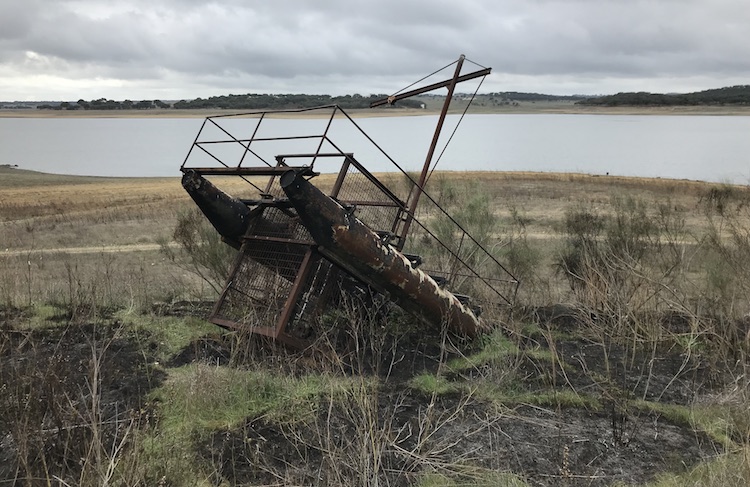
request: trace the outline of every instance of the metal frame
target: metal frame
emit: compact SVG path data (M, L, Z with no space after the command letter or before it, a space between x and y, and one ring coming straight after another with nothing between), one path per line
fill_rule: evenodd
M458 82L486 75L490 69L460 76L463 55L458 62L452 79L426 88L448 87L449 92L419 179L415 181L340 107L333 105L308 109L252 112L208 117L203 123L181 167L182 172L192 171L202 177L241 177L258 193L258 200L243 200L259 209L263 217L247 227L227 282L209 318L211 322L227 328L245 330L279 340L296 348L304 348L311 339L300 332L311 314L321 313L343 285L347 273L361 282L362 275L338 264L325 252L321 253L314 239L300 223L296 212L280 187L280 176L290 171L312 182L317 175L315 163L322 160L338 164L338 172L327 196L354 214L385 243L402 252L413 223L452 255L451 274L473 279L489 290L500 304L513 304L519 282L496 259L453 220L462 241L467 237L486 254L487 265L501 278L487 277L470 266L447 244L441 241L414 215L421 197L425 196L440 211L448 215L423 188L453 91ZM353 153L342 150L329 136L334 119L349 121L393 166L393 172L401 172L413 184L409 195L402 195L368 171ZM324 126L322 133L291 135L277 137L261 136L261 125L279 115L308 112L323 115L320 119ZM264 158L260 148L264 143L306 141L315 147L314 151L275 154ZM253 126L250 137L236 136L226 122L237 120ZM227 146L242 149L236 160L228 160L219 152ZM416 93L430 90L423 89L388 98L383 102L391 103ZM213 165L193 165L192 159L207 156ZM213 131L220 137L206 138L204 132ZM257 317L256 311L263 312L265 306L269 316ZM268 177L266 184L256 181L257 177ZM252 316L244 314L245 307L253 309Z

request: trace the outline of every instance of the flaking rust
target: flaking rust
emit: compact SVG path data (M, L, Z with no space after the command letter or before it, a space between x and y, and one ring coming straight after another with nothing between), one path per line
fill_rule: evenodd
M470 309L462 304L455 295L439 287L435 280L412 264L404 255L380 237L341 205L330 198L295 172L291 170L281 177L281 186L297 212L302 222L314 239L321 254L359 280L386 295L403 308L438 328L444 322L453 329L468 336L474 336L485 327Z
M489 67L461 76L462 57L457 62L453 79L384 99L387 103L443 87L449 90L421 176L412 182L410 193L402 195L367 170L352 153L343 152L330 139L329 130L334 120L348 119L360 132L361 128L337 105L315 108L332 112L319 139L306 134L297 139L316 141L309 152L263 156L260 146L270 142L288 143L296 137L256 138L267 111L242 116L257 123L250 139L234 136L222 123L226 117L208 117L182 166L184 187L226 243L239 250L223 290L209 318L218 325L265 335L295 347L305 347L315 339L322 316L348 294L379 293L438 330L443 326L470 338L491 328L479 316L479 307L469 305L470 298L449 291L451 283L471 281L485 296L485 303L511 305L519 282L456 222L456 238L473 242L485 257L483 267L493 271L489 278L466 263L451 247L439 242L451 255L451 271L439 276L421 268L421 257L404 253L404 246L413 223L427 229L414 215L423 190L434 150L456 83L488 75ZM241 199L227 194L206 178L240 177L256 190L256 199ZM325 160L337 169L336 183L327 193L314 184L314 163ZM191 164L191 157L207 155L213 166ZM214 126L219 128L220 139L205 140L203 134ZM227 161L227 147L241 150L240 160ZM258 183L258 177L268 177L267 183ZM248 160L262 163L249 166Z

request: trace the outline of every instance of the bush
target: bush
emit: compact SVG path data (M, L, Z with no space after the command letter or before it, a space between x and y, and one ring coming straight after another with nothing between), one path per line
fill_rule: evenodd
M220 293L229 275L231 264L236 256L236 250L224 243L218 233L198 209L192 209L180 213L172 237L178 246L177 250L167 242L161 244L162 251L172 262L193 273L205 281L216 293Z

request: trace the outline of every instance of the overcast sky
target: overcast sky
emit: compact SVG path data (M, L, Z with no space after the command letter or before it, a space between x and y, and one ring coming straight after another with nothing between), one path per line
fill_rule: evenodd
M155 99L168 100L245 93L371 94L396 91L465 54L469 60L494 69L481 87L481 92L520 91L560 94L607 94L625 91L684 92L750 83L750 7L747 0L259 0L117 0L0 0L0 100ZM473 91L474 86L464 86L460 91ZM432 82L450 76L447 71Z

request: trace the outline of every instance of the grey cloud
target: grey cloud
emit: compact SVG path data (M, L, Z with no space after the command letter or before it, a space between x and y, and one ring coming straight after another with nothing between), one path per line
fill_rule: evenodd
M701 1L579 0L466 0L459 2L444 0L318 0L278 0L271 2L180 0L124 0L115 4L93 1L48 1L0 2L0 74L23 80L23 73L61 76L71 79L106 77L145 83L152 89L166 79L183 93L193 89L198 96L232 86L261 91L333 92L339 90L355 91L358 82L364 90L391 85L395 88L455 59L460 53L494 68L497 80L505 74L519 80L560 78L579 79L595 92L597 80L611 84L620 80L677 78L714 79L717 86L729 77L735 79L750 76L750 11L742 0ZM30 60L26 53L34 52L40 57Z

